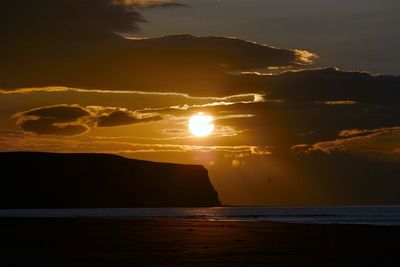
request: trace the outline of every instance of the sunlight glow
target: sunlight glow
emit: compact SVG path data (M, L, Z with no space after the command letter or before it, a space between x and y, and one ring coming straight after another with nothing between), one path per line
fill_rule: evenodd
M189 129L193 135L197 136L198 137L202 137L210 135L213 131L215 126L213 122L214 118L212 116L206 115L203 113L197 113L196 115L192 116L189 120Z

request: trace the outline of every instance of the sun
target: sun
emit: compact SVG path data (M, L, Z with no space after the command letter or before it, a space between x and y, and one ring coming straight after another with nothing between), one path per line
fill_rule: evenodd
M192 116L189 120L189 129L194 136L200 137L204 137L209 135L213 132L214 128L214 122L213 124L214 119L213 117L209 115L205 115L204 113L196 113L198 114Z

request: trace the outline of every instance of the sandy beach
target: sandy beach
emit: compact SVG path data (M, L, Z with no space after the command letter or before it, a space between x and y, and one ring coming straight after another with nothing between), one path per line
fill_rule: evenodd
M314 225L255 222L172 220L147 220L108 218L62 219L20 219L0 219L0 246L1 266L399 266L400 262L397 245L400 235L400 226L329 225Z

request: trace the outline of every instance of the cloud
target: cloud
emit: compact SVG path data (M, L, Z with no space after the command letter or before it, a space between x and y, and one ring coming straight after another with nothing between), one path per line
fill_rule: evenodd
M137 112L130 111L126 109L95 106L89 106L85 108L75 105L56 105L37 108L23 112L18 113L12 116L17 120L16 124L24 131L40 135L58 135L71 136L80 135L88 132L90 128L99 127L109 127L133 124L149 122L163 119L161 116L148 114L144 115Z
M313 102L328 105L356 105L361 103L380 104L396 104L396 100L399 96L400 76L380 75L373 75L363 72L346 72L331 68L310 70L292 71L274 75L260 75L252 73L242 74L225 74L224 83L202 88L201 92L194 88L192 84L183 83L175 88L180 90L175 90L168 84L153 87L152 90L133 90L134 87L123 90L108 89L103 86L86 88L54 86L46 87L30 87L10 89L0 88L0 94L46 92L75 92L115 94L137 94L163 96L180 96L193 99L215 100L215 102L227 101L231 98L252 96L262 101L267 100L276 100L296 102ZM212 90L217 87L216 92ZM186 86L186 90L181 89Z
M70 136L74 136L86 133L89 129L85 124L75 123L58 123L57 120L51 119L38 119L34 120L27 120L19 125L24 131L33 133L41 135L57 135Z
M49 40L51 47L47 44L38 44L39 48L27 48L23 51L29 51L34 49L35 53L29 53L24 57L17 56L12 58L6 55L21 53L16 50L19 46L12 45L8 48L14 50L5 55L2 67L0 88L4 90L33 87L43 87L55 85L95 90L135 90L167 92L178 92L201 96L226 96L242 92L247 86L234 91L230 89L229 81L236 78L235 74L227 73L232 71L258 69L276 65L281 66L306 64L296 51L276 48L239 39L220 37L198 37L187 35L168 36L159 38L127 40L108 32L107 36L110 40L99 40L100 36L82 43L81 37L72 42L63 42L58 45L57 40ZM15 79L12 73L19 73L19 79ZM27 67L22 69L17 67L22 65ZM58 67L49 69L49 65ZM151 79L155 74L158 79ZM62 49L64 53L57 53ZM80 52L75 52L78 47Z
M374 75L364 72L349 72L343 71L333 68L324 68L320 69L316 69L296 71L289 71L275 75L246 74L238 76L231 85L231 89L246 85L254 90L263 90L267 94L267 98L278 99L294 102L318 102L326 104L348 104L365 103L386 105L387 104L397 104L397 100L400 95L399 87L400 85L400 76L380 75Z
M78 0L3 0L0 4L0 30L4 37L9 37L20 38L19 35L24 34L23 38L30 36L35 37L31 42L39 42L43 43L52 39L56 42L61 41L75 41L79 37L84 37L80 34L88 34L87 38L93 38L97 35L102 33L106 34L115 31L119 32L132 31L137 29L137 22L144 21L143 17L136 11L132 10L127 10L126 7L119 5L112 5L111 0L82 1Z
M74 105L70 106L66 105L59 105L55 106L51 106L33 109L25 112L15 114L13 117L17 119L17 125L25 131L41 135L59 135L72 136L82 134L87 132L89 128L86 124L79 122L80 119L90 115L90 113L81 107Z
M339 133L340 138L329 141L320 142L310 145L297 145L292 147L293 150L300 152L321 151L325 153L330 154L335 151L348 151L368 153L375 152L390 154L394 154L399 149L400 143L400 126L395 127L364 130L352 129L348 130L344 130Z
M340 132L349 129L363 129L367 130L400 126L400 107L397 102L400 83L398 77L392 76L374 76L366 73L344 72L334 69L319 69L303 71L291 72L274 75L250 75L251 79L260 79L266 86L265 95L256 92L257 88L251 93L234 95L227 97L193 97L186 94L173 92L163 92L103 91L93 91L97 94L112 94L125 99L131 93L135 98L130 100L117 100L113 95L113 101L120 101L131 107L136 98L136 94L149 97L145 104L138 103L139 107L136 111L140 116L132 111L122 112L110 115L114 109L95 111L96 117L103 116L103 120L114 121L107 123L111 126L128 122L136 123L141 116L162 116L168 120L177 119L173 123L179 120L183 123L190 116L196 112L206 112L216 116L218 124L216 136L240 136L240 140L249 144L273 146L279 150L288 150L298 144L306 144L310 145L331 140L337 140ZM188 134L184 134L181 129L186 130L186 125L171 125L167 129L175 129L174 133L163 131L148 137L159 139L166 138L170 140L186 138ZM77 89L65 89L78 93L85 93L85 103L90 103L90 95L87 90ZM241 79L247 79L249 75L236 75ZM162 106L163 103L172 103L172 105ZM173 98L163 101L159 100L168 97ZM253 83L248 81L250 88ZM149 120L160 119L156 117Z
M139 39L131 40L123 37L124 34L138 31L140 24L146 22L137 9L128 7L129 5L148 6L170 5L171 1L117 1L112 4L111 0L85 1L73 0L34 0L16 1L6 0L0 2L0 32L2 39L0 74L0 90L11 90L24 88L58 86L97 90L133 90L187 93L193 95L202 95L205 87L209 93L214 89L216 97L230 95L226 82L232 76L226 72L257 69L272 66L302 65L310 63L310 57L306 60L304 54L296 50L281 49L238 39L222 37L197 37L189 35L180 35L149 39Z
M162 120L162 117L157 115L144 117L138 113L132 112L125 110L116 110L108 114L99 116L97 120L97 127L111 127L116 126L133 124L149 122L153 121Z
M90 92L95 92L96 97L103 94L101 105L105 105L108 97L112 95L113 101L124 103L125 107L137 106L136 111L143 115L151 116L160 114L164 117L169 119L176 118L183 121L196 112L206 112L215 115L221 130L234 129L229 136L240 135L241 140L250 144L265 145L272 145L278 149L288 149L298 144L306 144L310 145L331 140L337 140L340 132L349 129L374 129L395 127L400 125L400 105L396 102L399 97L400 79L395 76L371 75L367 73L345 72L330 68L313 70L293 71L275 75L257 75L251 74L233 75L238 84L232 83L232 91L242 83L247 85L251 93L232 95L228 97L194 97L183 93L169 92L109 91L66 88L56 87L54 90L66 90L72 94L85 94L84 106L92 102ZM155 134L154 138L181 138L187 136L182 134L174 136L163 131L160 136ZM127 114L118 114L129 122L137 121L132 117L131 110ZM54 94L53 87L34 89L28 92L37 92L34 90L48 90ZM165 127L182 130L184 126L174 126ZM265 85L265 94L259 91ZM108 115L111 110L101 114ZM228 114L232 117L222 117ZM235 116L241 117L235 120ZM133 96L128 99L129 94ZM73 101L78 98L74 96Z
M46 93L61 93L66 92L71 93L83 93L88 94L88 98L92 94L100 94L129 95L145 96L158 97L177 97L181 98L179 103L183 101L191 100L195 100L204 102L203 105L216 105L209 102L213 100L216 104L221 103L221 104L234 103L240 101L262 102L265 101L265 95L261 92L255 93L253 92L240 94L236 94L224 96L195 96L187 94L188 93L171 92L143 91L125 90L112 90L90 89L72 88L66 87L52 86L50 87L42 87L20 88L13 90L0 89L0 94L6 95L23 94L28 95L28 94L45 92ZM178 107L184 109L185 105Z
M179 112L183 113L190 110L207 109L212 109L213 107L217 107L230 106L238 104L246 104L259 103L266 102L264 95L255 93L253 94L234 95L222 98L214 98L210 97L209 100L219 100L214 102L209 102L201 104L190 104L176 105L165 107L160 107L152 108L150 107L140 110L142 112L154 112L154 111L162 113L179 113ZM250 114L245 114L245 116L253 116ZM196 97L192 97L192 99L196 99ZM236 116L243 116L243 114L239 114L241 115ZM273 101L272 99L268 101Z
M186 122L189 116L198 112L206 112L215 116L216 127L222 129L234 128L233 134L225 135L238 138L226 139L226 142L240 141L245 144L265 145L272 146L278 151L290 151L291 147L300 144L306 144L310 145L331 140L335 140L344 135L350 136L351 129L363 129L358 131L371 131L382 128L392 128L400 125L400 105L381 105L373 103L341 104L334 104L316 103L312 96L310 100L294 101L268 101L268 95L265 102L238 101L229 105L189 105L184 108L172 107L152 109L148 109L149 112L159 112L171 120ZM183 128L179 127L167 127L175 131L162 133L175 138L181 135L179 129ZM385 95L385 91L383 88L380 94Z
M192 145L180 144L158 143L140 143L128 140L124 137L120 138L118 137L110 138L98 136L82 135L72 138L61 138L57 136L51 136L31 135L23 132L11 131L0 131L0 147L8 147L8 150L29 150L36 151L41 150L43 151L51 147L50 151L67 152L65 151L86 152L94 152L122 154L157 153L167 153L171 152L178 153L185 153L189 152L202 153L219 153L228 157L241 157L258 156L262 157L267 156L271 156L272 153L270 148L266 146L236 145Z
M128 7L146 8L151 7L173 6L184 6L183 1L175 0L112 0L113 5L120 5Z
M231 164L232 168L237 168L241 167L244 162L237 159L233 159Z
M268 156L272 154L268 147L249 146L245 145L231 146L217 146L185 145L163 144L156 144L130 143L124 144L129 148L118 151L118 154L125 154L148 153L158 153L177 152L181 153L192 152L206 153L215 152L237 155L250 156Z
M343 100L337 100L333 101L333 100L331 101L320 101L316 103L319 103L329 105L353 105L359 103L355 101Z
M57 106L52 106L36 108L25 112L19 113L14 116L17 118L24 119L26 118L34 120L39 118L48 119L54 119L60 122L72 122L82 117L90 115L88 111L81 107L76 105L55 105Z

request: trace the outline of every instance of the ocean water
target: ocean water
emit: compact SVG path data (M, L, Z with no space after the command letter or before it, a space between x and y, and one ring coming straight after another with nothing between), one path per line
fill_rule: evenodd
M0 210L0 218L73 218L96 217L118 217L138 219L184 219L214 221L268 221L273 222L296 223L333 224L354 224L377 225L400 225L400 206L325 206L323 207L226 207L204 208L143 208L121 209L13 209L8 209Z

